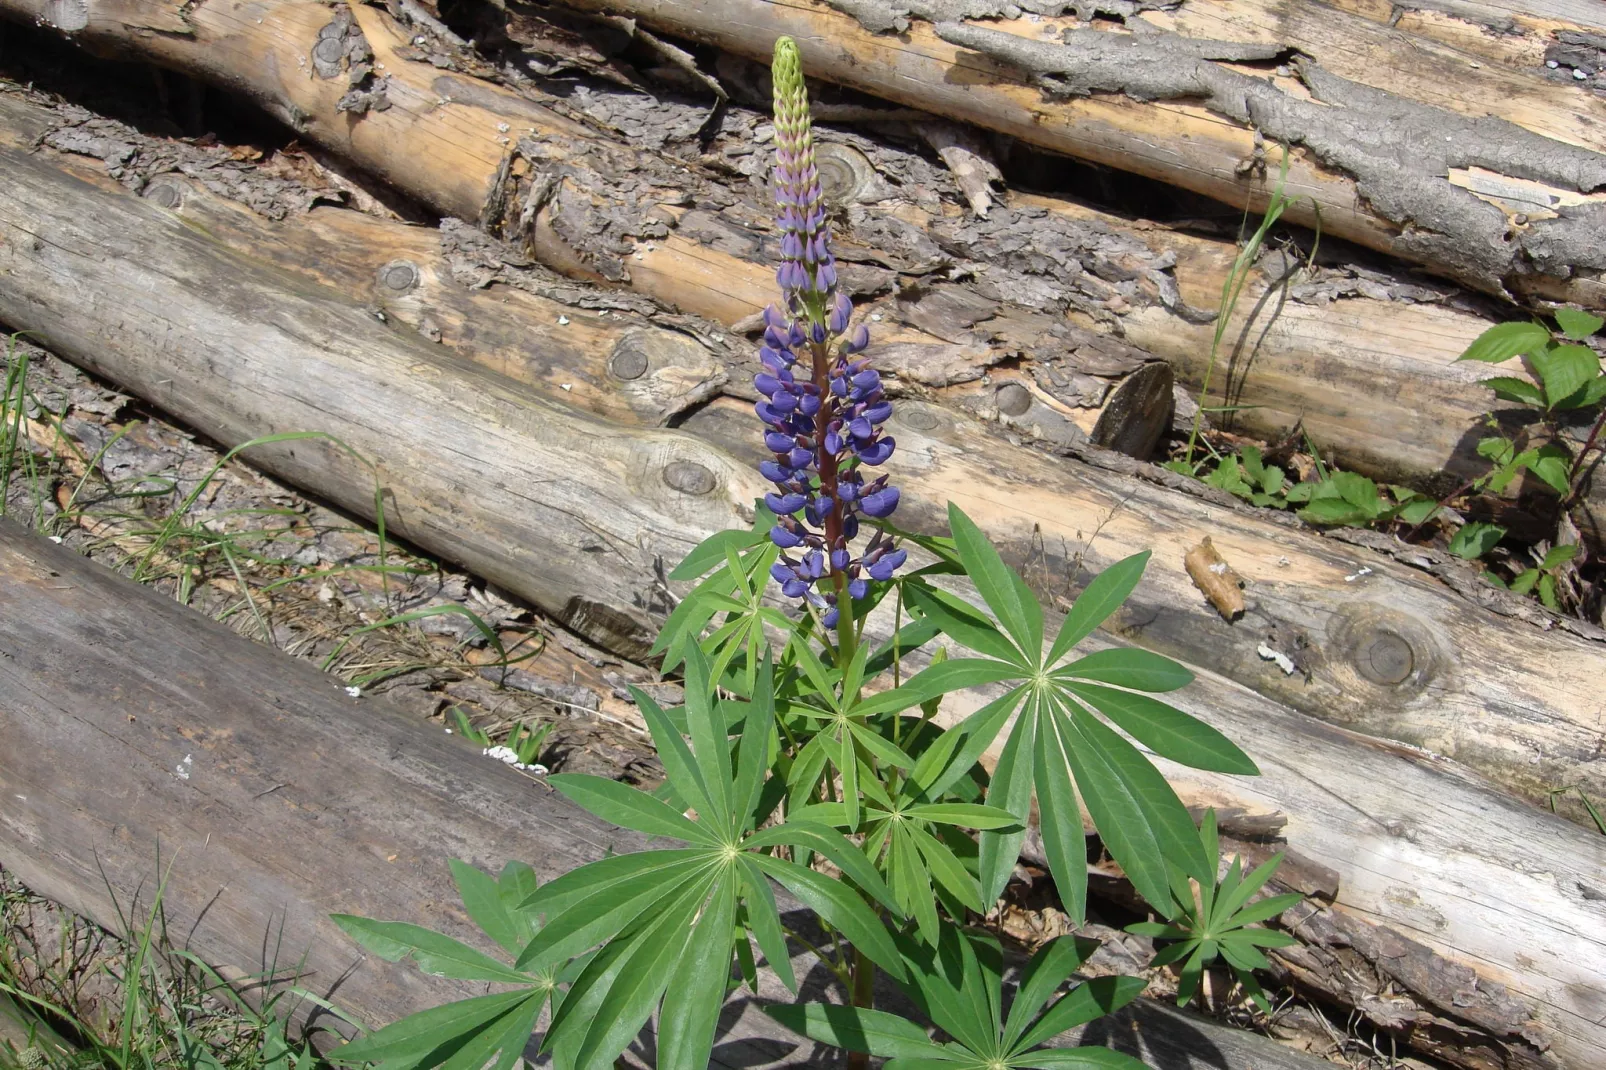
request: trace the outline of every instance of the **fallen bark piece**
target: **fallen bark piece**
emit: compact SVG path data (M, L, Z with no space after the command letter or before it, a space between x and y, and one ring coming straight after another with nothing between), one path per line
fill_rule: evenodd
M425 925L478 944L448 871L455 857L494 873L510 858L528 861L545 881L612 851L640 850L643 838L606 825L554 793L382 700L349 698L336 678L247 639L172 600L0 520L0 727L11 744L0 753L7 820L0 824L0 862L26 886L118 932L135 897L161 885L168 932L186 934L185 947L232 978L263 974L316 991L371 1028L479 990L474 984L444 980L368 956L328 918L336 912ZM1224 1070L1318 1070L1328 1064L1252 1034L1239 1032L1144 1001L1061 1040L1108 1044L1164 1065L1201 1058ZM759 999L742 990L722 1013L711 1067L817 1067L834 1055L786 1032L760 1011L760 1002L794 999L767 971ZM815 962L800 952L794 972L807 978ZM651 1065L639 1047L626 1055L627 1066Z
M1190 578L1223 618L1230 622L1242 615L1245 609L1242 580L1214 547L1207 535L1200 543L1188 552L1184 560Z
M239 442L273 430L329 429L393 471L408 471L393 526L417 524L416 538L454 560L471 554L473 567L605 647L641 657L668 597L656 575L709 530L734 523L764 488L755 468L764 455L748 403L722 394L751 394L752 355L717 326L646 310L551 276L466 226L431 232L329 208L279 226L167 174L135 199L79 160L20 154L39 184L15 182L12 202L0 196L0 220L49 238L55 259L39 262L19 252L0 310L118 381L142 383L222 441ZM1130 641L1212 668L1311 715L1448 756L1540 804L1558 782L1606 795L1606 765L1586 680L1606 650L1561 633L1506 626L1423 573L1301 529L1290 520L1209 503L1113 470L1069 463L1000 440L962 410L932 403L906 383L894 417L907 525L941 531L948 499L960 503L1048 599L1066 605L1091 575L1144 546L1156 552L1134 604L1109 627ZM194 292L194 274L241 280L236 304L206 337L215 300L180 343L140 341L159 328L148 312L129 313L148 333L125 338L116 317L51 316L52 295L101 275L125 256L133 263L101 287L98 307L145 307L129 278L144 278L148 292ZM1229 623L1202 602L1182 562L1206 534L1250 586L1244 600L1255 627ZM335 457L326 469L289 457L301 479L359 511L371 510L372 476ZM496 443L497 436L531 424L512 379L559 403L566 432L543 440L531 455ZM260 318L266 292L277 315L312 314L303 338L331 338L346 363L303 341L286 350ZM422 470L409 450L443 442L469 457L486 448L498 459L482 487L445 453ZM300 359L340 380L340 413L285 380ZM1042 420L1045 407L1020 379L1003 379L975 396L996 401L1014 385L1034 399L1020 420ZM382 412L407 413L422 403L424 420L399 447ZM456 523L449 502L465 494L486 509L484 528ZM576 494L610 496L604 512L581 521L565 513ZM922 374L914 358L883 350L877 357L902 380ZM1302 671L1288 675L1257 653L1266 643L1292 657ZM407 372L364 371L376 345ZM558 525L521 545L513 531L524 523ZM550 554L519 549L555 536L566 533ZM599 553L611 562L598 584L587 579ZM83 218L124 221L105 236ZM1483 711L1474 722L1445 713L1463 705ZM303 305L304 294L322 294L328 305ZM198 370L174 384L178 363ZM218 382L213 367L229 367L234 379ZM468 360L498 373L481 380ZM424 372L437 359L456 372ZM338 331L321 319L338 311ZM153 262L146 249L172 250Z

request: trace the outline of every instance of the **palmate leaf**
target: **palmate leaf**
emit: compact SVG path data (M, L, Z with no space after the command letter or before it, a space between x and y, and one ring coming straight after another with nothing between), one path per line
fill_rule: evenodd
M1196 890L1178 871L1171 874L1175 906L1172 923L1140 922L1127 927L1128 932L1174 942L1160 948L1151 960L1152 967L1182 962L1178 988L1178 1006L1184 1005L1196 992L1202 972L1219 956L1225 960L1249 997L1269 1014L1269 1004L1251 971L1270 966L1258 948L1288 946L1297 942L1288 934L1249 926L1276 916L1304 899L1298 892L1272 896L1253 902L1249 901L1273 875L1282 857L1279 853L1245 875L1241 859L1235 858L1222 877L1199 880ZM1210 874L1220 873L1220 851L1214 810L1207 810L1196 836L1210 863Z
M1105 1048L1044 1049L1037 1046L1060 1034L1126 1005L1144 989L1141 978L1109 977L1081 984L1056 1001L1048 1002L1097 945L1064 936L1048 943L1029 961L1008 1020L1002 1009L1002 953L993 937L946 927L935 946L900 937L909 977L899 983L914 1004L953 1040L943 1045L933 1042L921 1026L883 1011L825 1004L766 1006L765 1012L789 1028L816 1041L889 1059L885 1067L903 1070L948 1070L954 1068L1094 1067L1103 1070L1142 1070L1142 1062Z

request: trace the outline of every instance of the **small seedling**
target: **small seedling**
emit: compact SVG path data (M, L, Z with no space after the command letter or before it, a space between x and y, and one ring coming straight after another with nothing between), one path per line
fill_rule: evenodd
M1252 971L1271 968L1261 949L1290 946L1298 942L1292 935L1259 927L1254 924L1272 918L1300 902L1304 896L1292 892L1249 902L1276 870L1283 856L1279 853L1244 876L1241 858L1235 857L1223 878L1210 883L1192 881L1174 869L1171 884L1177 910L1171 922L1141 922L1127 926L1127 933L1175 942L1156 953L1153 966L1182 962L1177 1005L1184 1006L1198 990L1203 971L1219 957L1225 960L1243 989L1262 1011L1270 1014L1270 1006ZM1199 832L1206 854L1216 861L1219 873L1220 852L1215 812L1208 809Z
M1524 595L1535 591L1545 607L1558 612L1561 607L1559 595L1558 573L1577 556L1578 546L1569 544L1552 547L1540 557L1535 557L1536 565L1525 568L1508 583L1492 571L1486 571L1484 575L1487 580L1496 585Z

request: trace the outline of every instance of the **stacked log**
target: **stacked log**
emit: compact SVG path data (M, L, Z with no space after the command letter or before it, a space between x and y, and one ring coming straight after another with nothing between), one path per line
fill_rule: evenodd
M0 12L47 21L92 46L164 64L243 93L313 140L440 211L527 243L539 261L577 277L613 282L728 326L749 320L773 295L763 190L732 188L703 167L627 145L532 84L501 85L473 75L499 73L419 22L408 26L375 7L329 8L312 0L206 4L176 15L158 2L57 4L4 0ZM1213 328L1209 325L1234 246L1079 208L1067 201L1011 195L986 220L956 217L958 193L920 198L877 177L890 168L923 167L922 186L932 186L930 165L908 153L893 161L846 134L825 135L843 179L842 256L858 270L847 276L887 325L881 336L942 371L924 385L953 392L973 411L1053 447L1091 440L1143 456L1166 418L1164 385L1146 363L1163 359L1187 387L1202 387ZM1450 289L1343 261L1289 289L1276 261L1253 279L1230 324L1211 402L1237 406L1236 426L1274 438L1298 423L1340 465L1441 494L1488 469L1475 449L1481 417L1493 403L1476 370L1452 361L1491 320ZM776 31L830 31L841 47L810 56L811 70L851 85L870 77L904 79L893 59L928 61L821 5L754 4L740 20L712 5L641 6L636 15L751 55L766 53ZM1489 91L1577 117L1540 131L1566 138L1585 130L1593 105L1561 106L1578 89L1548 83L1521 95L1507 84L1517 71ZM1124 101L1110 106L1126 118L1193 115L1189 108ZM966 87L956 104L1033 93L1000 82ZM1012 256L1005 247L1046 233L1059 256ZM1581 527L1598 544L1606 490L1595 490ZM982 284L938 279L953 261L979 265ZM1268 184L1234 179L1234 206ZM729 140L751 144L752 117ZM860 87L913 101L878 81ZM917 71L940 86L944 66ZM1396 55L1403 31L1382 29ZM1228 130L1218 118L1205 124L1214 136ZM911 41L935 41L917 25Z
M1445 754L1539 802L1560 782L1606 793L1606 766L1595 753L1599 737L1580 666L1606 665L1599 645L1531 628L1488 630L1489 616L1419 571L1302 530L1289 521L1185 495L1121 471L1073 466L999 438L965 412L908 394L897 415L908 523L939 530L946 501L955 500L984 527L1047 597L1070 598L1090 576L1140 546L1156 550L1140 599L1111 628L1131 641L1201 664L1322 719ZM205 178L163 174L145 184L141 206L87 159L45 150L28 160L47 178L73 176L106 189L83 203L157 209L162 222L140 228L153 244L177 221L210 238L216 251L253 259L366 303L392 328L407 327L462 357L620 430L676 427L728 458L719 466L681 464L662 475L673 498L727 494L744 509L760 491L755 469L761 446L747 404L754 365L749 348L713 325L655 312L542 274L507 248L462 225L432 231L328 207L275 223L206 187ZM589 625L549 594L540 605L603 646L638 656L645 651L658 595L617 583L606 612ZM1247 583L1248 618L1224 621L1186 572L1184 557L1207 536ZM0 141L21 150L58 122L59 114L16 98L1 100ZM18 203L2 217L50 233L68 220L69 201L44 202L37 208ZM142 155L140 134L105 123L82 134L119 159ZM1443 716L1446 704L1487 710L1477 727ZM1260 653L1267 643L1292 657L1299 669L1292 676ZM881 361L906 378L923 370L898 366L896 348ZM739 461L751 466L728 486L723 472ZM192 406L153 399L193 420ZM130 371L122 365L103 369L125 383ZM645 560L634 559L635 576L650 576Z
M429 305L463 310L421 332L374 295L396 273L377 269L360 285L311 255L342 244L303 236L325 212L273 226L239 211L232 239L223 207L186 221L183 212L206 201L198 186L137 198L99 172L13 143L0 148L9 183L0 192L0 317L228 445L280 431L328 430L380 470L390 531L519 595L606 647L640 655L667 600L661 572L706 533L739 523L762 482L741 455L753 438L745 403L721 397L682 412L671 430L660 415L693 378L674 366L636 401L618 383L652 377L657 353L687 353L688 337L706 351L697 361L730 374L746 359L710 325L607 306L609 295L588 290L567 306L513 284L574 286L503 261L491 300L450 297L451 252L413 262L419 279L439 282ZM1478 979L1475 1011L1439 997L1432 1013L1473 1026L1514 1065L1542 1065L1544 1047L1580 1066L1603 1045L1597 996L1606 984L1600 838L1487 787L1451 760L1320 724L1276 700L1332 694L1329 716L1377 730L1380 709L1441 738L1470 761L1522 740L1587 734L1587 697L1563 692L1599 652L1566 634L1491 627L1491 619L1419 574L1370 553L1103 469L1069 465L989 437L985 427L942 405L905 401L898 429L911 525L928 528L939 503L952 497L1019 558L1037 524L1045 548L1065 538L1059 562L1095 570L1139 546L1156 546L1155 568L1107 645L1137 640L1252 680L1263 695L1206 670L1180 704L1253 748L1266 775L1250 783L1168 767L1188 801L1286 815L1289 844L1339 875L1335 909L1406 938ZM308 439L261 449L256 464L360 516L373 511L373 471L338 445ZM1248 580L1257 603L1254 631L1211 619L1181 571L1182 551L1204 533ZM526 367L550 369L518 382L464 356L494 300L525 324ZM1252 654L1248 643L1324 653L1305 686ZM1513 714L1471 745L1457 705L1481 705L1506 693ZM427 257L398 226L385 254ZM321 233L337 236L383 225L348 215ZM612 394L610 419L581 409L589 392L594 408ZM1542 732L1525 727L1541 702L1551 720ZM561 332L583 325L584 344L570 349ZM1593 751L1565 772L1590 774ZM571 368L549 398L553 370Z
M336 911L425 925L483 945L461 908L447 865L455 857L495 874L509 858L528 862L545 881L612 851L641 850L643 838L608 826L541 786L376 698L352 699L325 673L255 643L156 593L0 520L0 597L11 610L0 622L0 728L14 744L0 755L7 819L0 827L0 864L31 888L124 935L134 890L161 888L168 931L187 934L185 947L257 996L300 985L370 1028L477 991L470 983L442 980L368 957L328 917ZM1062 1042L1103 1042L1166 1065L1209 1051L1223 1070L1318 1070L1328 1064L1262 1038L1145 1001ZM731 1000L721 1020L712 1067L817 1067L829 1053L780 1029L745 991ZM763 1002L793 998L767 972L759 994ZM808 930L804 911L780 893L790 924ZM800 950L794 973L809 979L815 962ZM809 999L831 997L812 984ZM648 1062L632 1050L625 1065Z

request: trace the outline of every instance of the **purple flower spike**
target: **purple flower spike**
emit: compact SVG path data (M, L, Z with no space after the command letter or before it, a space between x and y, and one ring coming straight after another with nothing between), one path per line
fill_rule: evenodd
M766 427L765 446L774 456L760 465L760 472L777 487L764 502L782 520L771 529L771 540L784 552L770 572L788 598L801 598L820 612L827 629L839 624L842 594L855 601L868 595L870 581L887 582L907 555L879 530L857 557L851 545L859 536L861 515L883 520L895 511L900 496L883 475L867 485L860 466L880 466L894 453L894 441L880 430L893 411L878 374L861 355L871 340L863 323L849 333L853 308L849 296L839 290L823 194L814 155L811 117L797 45L785 36L776 42L774 69L775 156L772 185L776 196L780 262L776 273L784 303L765 308L763 345L759 354L764 370L754 380L761 397L754 410Z

